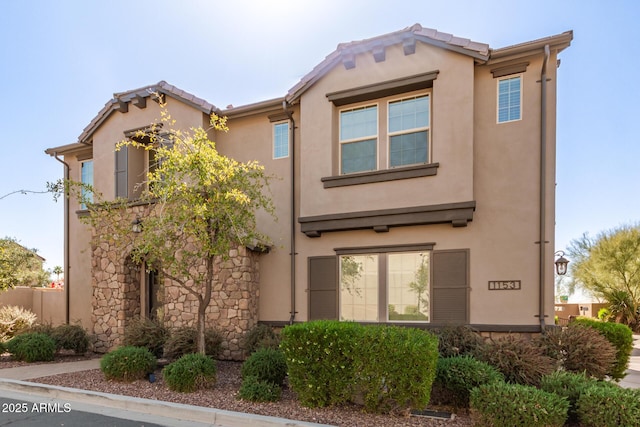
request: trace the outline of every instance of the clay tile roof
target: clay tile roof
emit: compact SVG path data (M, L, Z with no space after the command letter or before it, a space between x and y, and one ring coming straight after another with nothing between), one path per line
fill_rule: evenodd
M290 101L295 101L301 94L341 61L345 55L363 53L378 48L415 40L440 47L473 57L476 61L485 62L489 57L490 52L489 45L454 36L450 34L440 32L434 29L424 28L419 24L414 25L398 31L368 39L344 43L340 43L335 51L330 54L319 64L301 79L299 83L290 89L286 98Z
M158 83L127 91L113 94L113 98L106 102L104 106L85 128L78 138L78 142L84 143L89 142L93 133L112 113L116 111L121 103L128 103L133 99L139 97L143 98L152 97L154 93L167 95L199 110L206 114L210 114L215 111L218 111L216 107L205 100L178 88L164 81Z

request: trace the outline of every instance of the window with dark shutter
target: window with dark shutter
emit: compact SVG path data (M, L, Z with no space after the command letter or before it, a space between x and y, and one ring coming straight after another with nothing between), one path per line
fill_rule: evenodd
M338 320L338 287L337 256L308 257L309 285L309 320L329 319Z
M432 308L433 324L469 324L469 250L458 250L434 251L432 255Z
M117 151L115 151L115 198L128 198L128 175L127 171L128 153L128 146L123 146Z

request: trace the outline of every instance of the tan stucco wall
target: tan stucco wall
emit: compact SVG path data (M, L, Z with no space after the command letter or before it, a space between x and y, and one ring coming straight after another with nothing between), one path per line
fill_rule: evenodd
M148 100L146 109L140 109L134 106L130 105L127 113L113 112L93 134L94 186L105 198L110 199L115 196L115 145L125 138L124 132L160 122L162 108L158 103ZM176 127L187 130L193 127L208 127L208 118L200 111L175 100L170 97L166 97L166 108L171 116L177 123ZM136 150L132 149L129 155L129 164L143 159L142 150ZM129 195L134 193L133 185L146 179L144 175L138 177L130 177ZM163 129L169 129L174 126L165 123Z
M252 116L238 118L229 120L229 133L217 133L215 137L218 150L222 154L242 162L257 161L264 166L267 174L271 176L270 185L270 195L276 209L274 218L264 212L259 212L257 216L259 230L271 238L271 248L268 254L260 255L260 284L259 315L261 319L284 321L289 319L290 305L290 260L291 246L290 242L291 192L291 137L289 157L277 159L273 159L273 130L274 122L269 121L268 114L283 113L280 107L272 111ZM292 111L295 120L298 116L298 109Z
M386 49L386 61L377 64L370 53L356 56L356 68L347 70L340 64L329 72L301 97L301 165L301 217L355 211L440 204L473 200L473 122L467 118L473 118L473 60L466 56L418 43L415 54L405 56L400 45ZM431 90L420 91L415 93L431 93L432 157L431 161L440 163L437 176L421 182L419 189L410 183L399 181L377 184L374 191L369 191L362 186L350 186L324 190L321 179L338 173L338 122L340 109L327 100L327 93L423 73L440 70ZM404 94L383 99L346 106L347 108L378 103L380 110L386 110L388 101L403 98ZM378 150L378 169L387 169L387 154ZM386 115L379 112L379 127L386 129ZM379 134L379 140L386 136Z
M50 324L54 326L65 323L65 297L63 289L32 288L30 287L17 287L0 293L0 306L17 306L32 311L37 317L37 322Z

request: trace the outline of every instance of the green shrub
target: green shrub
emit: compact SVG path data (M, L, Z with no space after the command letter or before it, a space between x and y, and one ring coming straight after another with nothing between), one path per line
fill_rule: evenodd
M485 345L484 340L477 332L468 326L457 326L453 327L448 327L436 330L435 333L438 337L439 341L439 350L440 356L444 358L448 357L466 355L477 356Z
M2 306L0 309L0 341L6 342L12 338L22 330L30 327L35 323L37 316L29 310L16 306Z
M577 408L577 402L584 390L590 387L597 386L618 388L615 384L609 382L601 381L589 377L584 373L578 373L562 371L557 371L542 377L540 388L544 391L558 395L567 399L569 403L568 418L570 422L576 422L578 418L576 410Z
M469 397L472 389L481 385L504 381L504 376L492 366L467 355L463 356L456 356L438 359L436 375L433 386L431 403L441 405L451 405L458 408L469 408Z
M285 378L287 373L287 367L285 357L281 351L267 348L261 348L252 354L242 365L242 378L253 377L260 381L264 381L273 383L279 386L283 384Z
M174 391L183 392L193 392L197 390L210 387L215 384L217 371L216 366L216 362L211 357L197 353L193 353L184 355L174 362L165 367L163 371L163 377L169 388Z
M4 354L6 351L6 344L4 342L0 341L0 355Z
M358 342L354 361L355 387L358 392L362 393L365 409L370 412L385 413L408 413L411 408L424 408L429 402L432 385L435 377L438 354L438 341L434 335L426 331L414 328L404 328L393 326L371 326L363 328Z
M119 348L104 355L100 362L100 367L107 380L113 380L129 382L139 379L145 378L148 374L153 372L156 366L156 357L145 347L125 346Z
M248 355L250 355L260 348L265 348L278 349L280 342L280 337L270 326L262 324L258 324L245 333L242 340L242 347Z
M520 339L512 335L508 335L499 339L490 341L483 349L479 359L493 366L504 375L507 382L525 385L538 386L543 375L547 375L555 370L554 360L544 354L543 348L527 340Z
M257 402L268 402L279 401L281 394L281 388L279 385L266 381L261 380L254 376L248 376L243 379L239 392L239 397L245 400Z
M133 346L146 348L157 358L162 356L163 352L163 348L169 336L169 330L157 321L146 318L136 318L129 321L125 328L123 342L124 346Z
M584 389L577 401L577 412L579 421L581 426L591 427L640 426L640 390L634 389L626 389L618 387L600 387L597 386Z
M603 380L616 360L616 349L606 338L595 329L574 323L565 328L556 328L548 331L535 341L543 348L546 355L555 359L560 367L567 371L580 373L585 372L587 376Z
M568 403L566 398L531 387L518 384L511 384L499 382L495 382L477 387L471 391L470 400L471 414L475 426L500 427L511 427L515 426L524 427L562 427L567 419Z
M197 330L193 327L180 327L171 331L170 335L164 345L164 356L171 360L175 360L187 354L197 353ZM221 354L222 348L222 336L216 329L205 329L205 351L206 355L216 359Z
M606 307L600 309L597 314L597 318L602 321L608 321L611 315L611 311L607 308Z
M621 324L608 322L604 322L589 318L581 317L575 320L575 323L587 326L595 329L603 335L613 344L617 351L616 356L616 361L608 375L615 380L619 380L623 378L628 367L633 347L633 335L632 331L628 326Z
M47 335L39 333L26 333L13 337L7 344L7 348L14 358L18 360L22 360L30 363L40 361L50 361L54 359L56 347L55 341Z
M77 354L82 354L86 353L89 347L89 337L85 329L78 325L60 325L53 328L51 335L56 344L56 349L72 350Z
M327 406L346 403L351 400L353 394L354 376L354 358L359 336L363 327L356 323L320 320L287 326L281 333L282 341L281 348L285 356L289 377L289 385L296 393L301 404L308 407Z
M46 335L52 336L54 328L50 323L36 323L18 332L17 334L28 333L42 333Z

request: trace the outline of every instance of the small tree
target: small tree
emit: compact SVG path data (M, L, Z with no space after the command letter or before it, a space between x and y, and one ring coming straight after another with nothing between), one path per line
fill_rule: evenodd
M205 312L211 301L214 284L214 267L217 256L225 260L235 245L257 246L266 244L269 240L256 229L256 214L260 209L274 216L273 204L266 194L269 181L263 167L256 162L241 163L219 154L206 129L198 128L185 132L179 130L161 131L157 124L144 131L138 132L134 139L120 142L115 150L125 146L154 151L155 167L147 173L147 181L140 184L145 190L138 202L147 202L151 207L149 216L143 218L140 233L132 233L126 210L129 202L122 200L106 202L96 190L79 183L67 182L65 188L89 206L90 214L87 219L93 225L108 231L108 238L125 253L130 250L133 261L146 263L147 267L156 270L195 297L197 301L197 350L205 355ZM212 114L211 125L214 130L227 132L226 119ZM165 110L161 121L172 126L176 124Z
M619 322L626 324L635 330L640 330L640 225L634 226L624 226L599 234L594 240L585 234L579 239L572 241L569 250L570 255L575 261L570 265L574 284L582 286L597 296L607 301L610 305L609 309L613 317Z
M47 281L48 275L42 268L42 264L39 260L34 249L31 250L21 246L14 238L6 237L0 240L0 291L7 290L19 285L37 286L41 286Z

